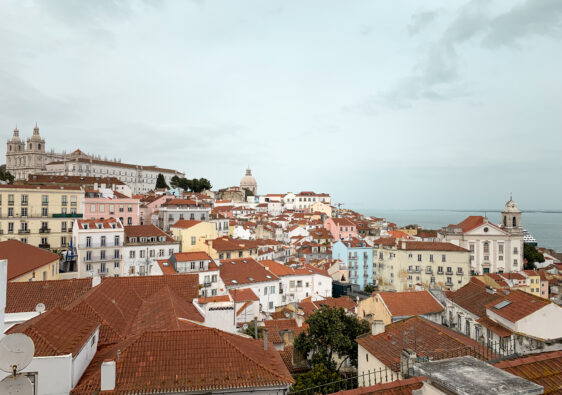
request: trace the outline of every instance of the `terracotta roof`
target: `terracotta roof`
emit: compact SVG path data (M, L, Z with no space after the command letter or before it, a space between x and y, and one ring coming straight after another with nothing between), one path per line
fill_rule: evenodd
M254 240L238 239L234 239L230 237L223 237L212 240L206 240L207 245L212 243L212 248L217 251L238 251L252 249L259 247L259 243Z
M179 220L174 224L170 226L174 228L179 228L186 229L190 228L203 222L204 221L190 220Z
M466 285L448 295L448 298L453 302L479 317L483 317L486 316L486 305L489 303L496 303L502 300L501 296L495 293L490 293L486 288L485 283L473 278Z
M299 326L296 319L277 319L275 320L264 320L265 329L266 327L269 331L269 340L276 344L283 343L282 335L284 331L292 331L295 337L308 328L308 324L303 324L303 326Z
M198 298L198 303L201 304L211 303L224 302L230 302L230 297L227 295L216 295L218 296L202 297Z
M96 183L110 185L126 185L124 182L115 177L104 177L82 176L53 175L35 174L29 174L27 182L30 184L38 183L43 184L57 184L55 185L66 184L91 185Z
M0 189L14 189L37 190L58 190L56 191L65 190L69 190L78 191L82 190L80 186L58 185L37 185L15 184L0 184Z
M405 241L405 250L411 250L434 251L471 252L464 248L458 246L451 243L437 242L415 241ZM400 249L400 243L399 246Z
M411 395L413 391L421 388L426 378L424 377L411 377L411 378L400 380L396 380L391 382L378 384L370 386L356 388L351 390L341 391L334 393L340 395Z
M355 227L355 224L350 220L346 218L331 218L331 219L337 227L338 226L351 226Z
M163 259L165 260L157 260L157 262L161 270L164 275L170 275L177 274L177 272L173 266L167 259Z
M260 387L287 387L294 382L278 353L272 347L265 351L262 341L244 337L209 328L197 327L182 330L145 332L121 350L120 362L116 362L116 386L113 394L180 392L208 392L229 389L244 389ZM99 364L96 370L90 368L71 394L93 394L99 392Z
M98 226L101 225L101 229L114 229L118 230L123 228L122 224L117 219L113 218L109 218L105 219L81 219L77 220L78 225L79 229L86 229L84 225L88 224L88 230L93 230L98 229Z
M383 301L388 310L393 317L402 317L427 314L442 312L444 308L431 294L428 290L412 292L379 292L378 295Z
M278 280L280 279L274 274L252 258L237 258L239 259L223 260L221 262L221 266L219 267L220 275L226 286L231 286L241 284L248 284Z
M544 394L558 394L562 392L562 351L553 351L524 357L500 362L495 364L494 366L515 375L543 386L544 390Z
M8 240L0 243L0 259L8 259L7 276L7 280L10 281L40 268L54 262L58 271L59 255L16 240Z
M198 261L203 260L207 260L212 261L212 259L206 252L200 251L196 251L194 252L183 252L175 253L174 255L177 261L179 262Z
M188 199L171 199L162 204L165 206L176 205L181 206L205 206L202 202L194 200Z
M144 170L165 173L172 173L175 175L179 175L183 176L186 174L170 169L162 168L155 166L144 166L111 161L100 160L87 158L80 158L78 157L71 160L63 161L49 162L48 165L49 165L80 162L79 163L97 164L114 167L119 167L124 168Z
M92 286L92 278L85 278L83 279L41 281L21 282L8 282L7 287L6 306L5 313L28 312L33 312L38 303L42 303L46 306L46 310L50 310L56 307L61 307L63 308L90 290Z
M138 225L134 226L124 226L124 230L126 241L131 237L138 237L136 238L145 237L157 237L166 236L166 243L174 242L178 242L175 240L162 230L154 225Z
M483 326L489 329L496 334L501 337L506 337L511 336L513 332L492 320L485 316L480 318L476 321L479 323Z
M469 216L463 221L456 225L449 225L455 227L460 227L463 233L466 233L486 223L488 225L492 227L503 231L502 229L490 222L485 223L485 217L481 216Z
M243 288L239 289L235 289L229 290L229 292L233 300L237 303L252 301L259 301L259 297L255 294L253 290L249 288Z
M112 277L105 278L101 284L95 287L65 308L101 324L99 345L106 345L122 341L130 336L148 330L171 329L177 329L181 327L180 323L181 319L202 322L203 318L191 302L194 298L198 298L199 284L198 274L180 274L176 275Z
M98 327L98 323L84 318L78 314L68 311L62 310L57 307L16 326L12 327L6 332L7 334L18 333L23 333L29 336L33 340L35 347L35 352L34 356L52 356L70 354L76 356L80 350Z
M357 343L382 362L386 366L393 370L398 372L401 353L404 348L409 348L415 351L418 356L427 356L436 360L446 357L468 355L479 355L483 358L491 358L486 347L471 339L447 328L424 319L418 316L410 318L393 323L385 327L385 332L377 335L364 335L356 339Z
M355 307L357 306L356 302L352 300L349 296L342 296L337 298L333 297L329 297L322 300L318 300L313 303L319 307L326 306L337 308L343 308L350 312L354 311Z
M551 301L519 290L513 290L506 294L501 295L505 301L509 301L510 303L500 308L499 307L496 301L486 304L486 308L504 318L512 322L515 322L533 313L551 303Z
M380 238L373 241L373 245L396 246L397 242L398 241L394 238Z

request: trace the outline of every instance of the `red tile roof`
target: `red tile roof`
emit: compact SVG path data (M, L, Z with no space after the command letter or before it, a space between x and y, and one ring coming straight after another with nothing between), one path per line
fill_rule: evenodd
M184 206L205 206L202 202L189 199L171 199L162 204L164 205L162 206L169 206L173 205Z
M416 316L385 326L385 332L375 336L368 334L360 337L355 341L382 362L386 366L398 372L401 353L404 348L410 348L419 356L427 356L436 360L446 357L450 357L453 352L455 356L472 355L478 354L483 358L489 358L488 351L486 347L467 337L442 326Z
M174 224L170 226L174 228L179 228L186 229L190 228L203 222L204 221L190 220L179 220Z
M437 242L415 241L405 241L405 250L411 250L418 251L416 250L429 251L440 251L463 252L471 252L464 248L458 246L451 243Z
M471 281L456 291L453 292L447 296L451 301L479 317L483 317L486 316L486 305L489 303L496 303L502 300L502 298L499 294L491 293L486 287L484 283L472 277Z
M237 258L239 259L223 260L221 262L221 266L219 267L220 275L226 286L272 281L279 280L279 278L274 274L252 258Z
M183 252L175 253L174 255L177 261L179 262L198 261L203 260L207 260L211 261L212 259L206 252L200 251L196 251L194 252Z
M353 312L356 306L357 306L356 302L352 300L349 296L342 296L337 298L333 297L329 297L322 300L318 300L313 303L320 307L327 306L335 308L343 308L349 312Z
M101 224L101 229L122 229L123 227L121 223L117 219L113 218L108 218L106 219L81 219L77 220L78 225L79 229L86 229L84 225L88 224L88 229L93 229L91 230L97 229Z
M498 303L496 301L486 304L486 308L504 318L512 322L515 322L533 313L551 303L551 301L519 290L514 290L506 294L502 294L503 300L512 302L501 308L496 307Z
M170 275L177 274L177 273L172 264L170 264L169 260L163 259L165 260L157 260L157 264L158 264L161 270L164 275Z
M413 391L421 388L426 378L424 377L413 377L406 379L393 381L388 383L383 383L365 387L360 387L355 389L337 392L332 395L406 395L411 395Z
M230 297L227 295L216 295L218 296L202 297L198 298L198 303L201 304L211 303L224 302L230 302Z
M269 340L274 343L283 343L282 335L284 331L291 331L295 337L308 328L308 324L303 324L303 326L299 326L296 319L278 319L274 320L268 320L264 321L265 328L269 329Z
M259 301L259 299L252 289L248 288L242 288L240 289L233 289L229 291L230 294L233 300L237 303L252 301Z
M11 328L6 332L7 334L18 333L23 333L29 336L33 340L35 347L35 352L34 356L52 356L70 354L76 356L98 327L99 323L85 319L81 315L58 308L55 308Z
M494 366L515 375L543 386L544 390L544 394L558 394L562 392L562 351L555 351L542 353L496 363Z
M6 308L5 313L28 312L33 312L38 303L42 303L46 306L46 310L50 310L56 307L63 308L90 290L92 286L92 278L86 278L82 279L62 280L22 282L8 282L7 287Z
M429 291L423 290L425 291L409 292L379 292L378 295L382 300L393 318L436 313L441 312L445 309L431 294Z
M112 394L192 392L210 392L218 390L246 389L264 387L287 387L294 382L281 358L274 348L264 350L263 341L244 337L209 328L197 327L184 330L164 331L153 331L144 333L121 349L120 361L116 363L116 387ZM93 394L99 392L99 364L97 370L91 369L85 374L72 394ZM108 357L115 358L109 353Z
M166 239L165 243L178 242L170 236L155 225L138 225L134 226L124 226L124 234L127 241L130 237L138 237L136 238L145 237L161 237L165 235Z
M511 336L513 332L492 320L485 316L478 319L477 322L489 329L496 334L501 337L506 337Z
M55 263L57 270L60 257L58 254L53 253L16 240L8 240L0 243L0 259L8 259L7 276L8 282L21 276L31 272L51 263Z

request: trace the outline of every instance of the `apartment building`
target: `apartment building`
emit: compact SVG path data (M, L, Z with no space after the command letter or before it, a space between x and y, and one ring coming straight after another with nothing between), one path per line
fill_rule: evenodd
M351 238L347 240L338 240L332 247L332 259L336 259L341 261L340 268L344 270L349 270L349 283L358 284L362 290L367 285L374 283L373 258L373 247L361 239L355 238Z
M41 248L62 251L67 249L70 241L73 221L77 218L82 218L84 206L84 191L78 186L28 185L0 185L0 241L14 239Z
M76 261L75 270L64 273L64 278L79 278L97 276L122 276L124 228L120 222L113 218L101 220L76 220L73 226L72 240L76 255Z
M157 260L166 259L180 251L180 243L154 225L139 225L135 226L124 226L124 233L123 258L123 275L127 276L144 275L149 275L153 274L154 268L158 265Z
M124 226L140 225L140 200L135 198L129 197L110 189L99 189L85 192L85 200L84 219L91 219L118 218Z
M188 199L171 199L162 204L158 211L158 226L165 231L169 231L171 226L180 220L194 220L207 221L210 217L211 208L210 206L199 201Z
M373 255L373 275L377 280L380 290L387 291L405 291L417 289L424 289L437 288L455 290L465 285L470 279L470 251L451 243L433 242L407 241L390 238L374 240Z

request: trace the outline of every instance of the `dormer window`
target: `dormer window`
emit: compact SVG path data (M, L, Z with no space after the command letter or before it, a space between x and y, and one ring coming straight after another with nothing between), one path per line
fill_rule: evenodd
M160 236L160 240L161 242L165 242L166 241L166 237L164 236Z
M129 239L131 243L135 243L137 242L137 238L135 237L130 237L130 239Z
M147 240L147 238L145 237L141 237L141 240L140 238L141 242L145 243Z
M102 224L98 223L97 226L98 229L102 229Z
M87 224L83 224L83 229L89 229L89 225Z

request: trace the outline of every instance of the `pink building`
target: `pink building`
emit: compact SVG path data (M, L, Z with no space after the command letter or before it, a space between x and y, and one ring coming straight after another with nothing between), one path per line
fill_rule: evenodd
M93 219L91 220L114 218L120 220L124 226L136 225L140 225L140 203L139 199L128 197L118 192L106 189L98 190L85 192L84 209L84 219Z
M345 239L352 237L358 238L358 234L356 225L350 220L346 218L328 218L324 223L324 227L330 232L334 240L338 240Z
M175 196L171 195L137 195L133 197L140 197L140 225L147 225L152 223L152 217L164 203L175 198Z

